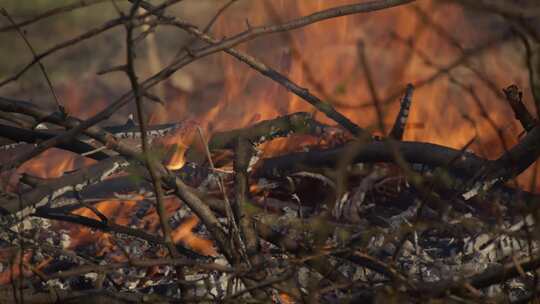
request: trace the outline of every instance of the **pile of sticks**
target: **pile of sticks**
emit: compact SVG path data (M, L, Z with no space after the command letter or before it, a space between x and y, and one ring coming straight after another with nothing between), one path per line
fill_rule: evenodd
M194 25L165 14L165 8L179 1L167 0L157 7L145 1L132 0L129 12L108 23L107 27L123 25L126 31L126 64L110 69L126 73L132 89L93 117L83 120L69 114L60 104L51 112L25 101L0 96L0 136L5 142L0 153L11 154L9 160L0 162L0 173L6 174L54 146L95 160L93 164L51 180L23 174L15 190L4 185L0 194L0 234L6 254L1 300L31 303L68 302L78 303L86 298L120 302L234 302L238 300L286 302L376 302L390 297L409 302L434 299L483 301L504 298L513 303L537 298L538 241L535 236L538 195L507 185L540 157L540 126L524 105L519 87L512 85L502 91L526 133L517 144L492 161L467 151L429 143L402 141L413 99L414 85L404 88L398 113L390 132L384 136L375 136L340 113L334 107L255 58L232 47L260 35L294 29L329 18L384 9L414 1L376 1L338 7L273 26L251 27L234 37L218 40ZM142 103L152 97L147 90L187 64L220 50L228 53L305 100L336 123L335 127L316 121L310 113L292 113L243 128L213 134L208 140L199 128L199 136L185 152L186 164L179 170L169 170L165 164L170 153L151 144L183 127L183 123L148 126ZM152 77L140 82L134 68L134 30L150 17L154 23L175 26L207 44L199 49L186 48L176 61ZM282 155L263 158L263 145L282 137L292 141L312 141L312 146L282 151ZM136 104L138 124L130 120L124 125L103 128L98 125L131 101ZM68 236L67 230L77 227L107 236L108 244L76 245L81 241ZM137 201L127 217L106 214L102 205L123 201ZM538 40L522 25L532 62L538 57ZM531 80L538 113L540 102L537 92L539 66L530 64ZM59 47L35 56L29 66L0 85L14 81L29 67ZM181 227L188 227L192 239L174 239ZM14 22L4 30L18 30L26 24ZM83 35L65 43L66 47L87 38ZM208 240L211 248L195 245ZM24 141L26 149L16 150Z

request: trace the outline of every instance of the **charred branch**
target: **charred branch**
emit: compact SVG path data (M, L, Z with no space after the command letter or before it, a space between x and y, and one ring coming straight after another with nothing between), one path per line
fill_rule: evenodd
M239 137L236 142L235 147L234 169L235 173L235 202L233 210L245 245L245 252L247 256L249 264L255 267L264 263L260 252L260 243L252 220L246 211L250 204L248 198L249 189L248 178L248 168L253 152L251 145L245 138ZM254 295L259 298L265 298L265 294L254 289L256 285L250 282L248 285L248 289L252 288L255 291ZM266 276L265 271L259 271L254 277L255 281L264 281ZM256 289L264 287L260 286Z
M523 261L517 261L502 265L497 265L489 268L484 271L462 280L458 280L453 282L445 282L427 283L423 286L419 286L415 292L423 296L442 296L449 291L458 294L464 294L471 290L466 287L471 286L478 289L486 288L492 285L501 283L512 278L519 276L528 271L534 271L540 267L540 259L536 258L530 259L529 258Z
M262 177L274 177L285 176L298 171L307 170L324 167L329 168L334 168L342 157L352 153L354 162L359 163L395 162L394 152L390 146L385 141L375 141L370 143L358 142L353 142L346 144L341 147L324 150L294 153L286 155L263 160L262 164L255 174ZM397 150L407 163L424 165L428 167L444 167L449 166L449 170L455 172L456 174L471 175L483 166L486 161L473 154L434 144L417 142L405 142L398 142L393 145Z
M286 137L293 133L304 134L308 134L319 137L323 137L330 132L331 127L322 124L313 119L310 114L303 112L299 112L280 117L275 119L267 120L258 123L247 128L232 130L224 132L216 132L211 138L208 144L208 148L212 151L223 149L234 149L237 141L240 138L256 146L265 142L270 141L279 137ZM200 163L204 156L204 154L197 144L193 144L186 153L186 157L188 161L196 162Z
M488 191L493 185L503 183L509 179L517 176L533 164L537 160L540 155L540 128L536 125L519 143L496 160L486 164L477 172L471 176L470 183L474 183L470 190L463 195L467 198L475 195L480 191Z
M36 143L53 138L58 134L58 132L37 130L31 130L0 124L0 137L7 138L14 142L13 144L7 144L0 147L0 149L8 150L16 147L21 143ZM67 143L61 143L56 146L58 148L73 152L79 154L84 154L92 151L96 149L96 147L82 141L75 139ZM103 160L111 156L101 151L90 154L89 157L98 160Z
M528 132L536 125L536 122L525 106L522 100L522 96L523 94L516 85L511 85L503 90L507 100L512 108L514 112L515 116L521 123L525 130Z
M397 140L402 140L405 129L409 115L414 87L412 84L408 84L404 95L401 101L399 111L393 126L389 134L389 138L390 137Z
M333 168L338 164L338 160L347 155L352 155L354 163L395 162L394 148L407 163L427 166L432 168L437 167L447 168L451 172L463 178L478 176L479 169L487 167L493 168L495 174L490 174L487 179L501 181L518 175L526 169L538 158L540 151L539 141L540 137L540 130L536 126L515 146L504 154L497 160L489 161L469 153L433 144L416 142L400 142L390 145L385 142L352 142L341 147L325 150L296 153L264 160L256 175L270 177L282 176L311 168L318 168L322 167Z
M5 200L0 203L4 215L14 216L16 219L20 220L34 212L38 208L45 206L50 202L70 191L80 191L89 185L100 182L114 173L130 164L122 158L118 157L113 157L96 164L65 175L59 178L40 185L16 198L9 200Z

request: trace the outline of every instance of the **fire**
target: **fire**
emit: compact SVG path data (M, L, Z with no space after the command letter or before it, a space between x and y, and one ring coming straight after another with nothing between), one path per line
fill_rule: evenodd
M192 216L185 220L185 222L181 225L173 232L172 236L174 243L182 242L189 245L190 248L205 255L210 255L214 256L218 253L214 249L212 241L199 237L191 231L199 224L199 220L196 216Z
M188 147L182 144L176 144L171 148L175 149L172 151L174 151L172 156L168 164L167 163L167 168L171 170L176 170L180 169L184 166L185 162L184 154Z
M111 234L94 230L87 227L76 226L65 224L67 225L59 225L69 231L70 238L69 242L65 244L69 249L73 249L82 246L88 245L97 241L102 249L101 254L105 254L105 250L109 251L114 247L114 243L111 239ZM137 204L137 201L133 200L104 200L94 206L101 214L117 224L122 225L129 225L129 219L131 218ZM74 214L100 221L100 217L93 211L87 208L82 208L73 212Z
M292 297L287 294L283 292L282 291L279 295L279 303L289 304L293 304L297 302L295 301L294 301Z
M163 145L169 152L169 157L167 161L166 167L171 170L177 170L183 167L185 163L184 155L186 151L195 138L196 132L196 128L199 124L194 120L188 120L182 123L182 127L178 129L172 134L158 140L159 144Z
M143 198L141 196L141 200L105 200L95 205L95 208L110 221L118 225L131 227L135 224L140 228L151 234L160 233L160 223L159 217L154 208L150 209L144 217L134 222L133 217L134 213L140 205ZM216 252L211 241L196 234L192 230L200 223L197 217L191 216L183 221L173 232L172 238L175 243L184 243L190 248L202 254L215 256ZM105 254L114 251L116 244L111 234L99 231L94 231L88 227L70 226L65 227L70 230L71 240L69 247L71 249L91 244L97 241L101 249L100 254ZM175 197L170 197L165 200L165 206L168 214L171 215L175 213L181 205ZM75 214L97 220L100 220L99 216L93 211L87 208L83 208L74 212Z
M61 97L61 103L69 114L75 115L79 118L86 119L96 114L99 110L108 106L108 98L100 94L98 94L99 90L95 90L92 86L81 85L81 82L71 82L70 84L57 87L58 93ZM83 83L93 82L97 82L96 76L92 76L85 80ZM89 101L91 101L91 106L88 106Z
M472 139L474 144L469 148L485 157L494 158L505 152L496 132L481 113L479 107L467 91L451 80L457 80L465 87L473 87L489 117L503 132L504 139L510 146L516 144L522 128L513 116L499 89L513 83L527 89L528 79L527 71L522 68L520 52L508 52L512 46L491 48L473 59L467 64L427 82L442 67L450 65L462 56L463 51L422 20L420 12L428 12L432 22L438 25L466 49L499 34L467 15L459 5L432 1L425 1L420 3L373 13L332 19L283 34L268 36L240 45L238 49L252 54L316 95L332 103L338 110L361 126L374 130L377 124L373 99L367 85L367 75L360 59L359 44L363 45L379 100L387 102L383 105L384 124L390 128L398 108L399 92L408 83L426 83L415 90L409 122L422 127L408 128L404 140L431 142L460 149ZM223 67L224 86L220 99L211 105L201 124L208 124L211 131L245 127L256 119L270 119L281 115L298 111L314 112L316 119L329 124L336 124L302 100L228 55L223 53L212 57L216 64ZM255 1L223 16L214 29L215 37L229 37L246 29L246 24L229 21L239 14L252 25L277 23L338 5L356 3L352 1ZM264 156L286 153L294 141L283 140L264 146ZM269 4L282 20L275 20L269 10ZM526 173L518 179L523 183L528 182L530 175ZM527 90L525 98L532 106L532 95ZM456 24L471 30L456 32ZM416 40L412 46L406 44L406 39L412 37Z
M37 157L27 162L20 167L18 171L28 173L41 178L56 178L62 176L64 172L74 170L76 167L77 155L57 149L51 149L46 151Z
M509 146L516 144L522 128L513 117L507 104L496 90L514 82L524 89L524 98L532 109L532 97L528 89L528 76L522 65L519 52L509 51L513 46L495 47L470 60L466 67L460 67L427 82L442 67L450 65L462 55L462 51L420 19L418 9L428 12L432 22L438 24L452 36L460 39L465 49L498 34L479 20L471 19L458 4L423 1L417 4L373 13L337 18L314 24L289 33L266 36L241 45L236 48L254 55L292 80L333 105L342 113L362 127L375 131L377 117L367 82L367 75L360 59L359 44L363 45L379 101L383 103L384 125L391 126L398 107L399 92L408 83L426 83L415 90L409 121L418 127L406 129L405 140L431 142L460 149L471 140L475 139L470 148L482 156L493 158L504 152L496 132L473 99L460 85L474 87L488 116L503 132L503 137ZM157 142L166 149L166 167L172 170L180 169L185 163L184 153L192 143L200 140L195 129L201 126L208 139L213 132L246 127L258 121L300 111L312 112L317 120L334 125L335 123L307 103L225 53L219 53L209 59L223 82L221 87L208 98L202 98L188 92L168 88L162 97L165 105L155 104L148 123L182 122L185 126ZM251 1L228 11L219 19L213 30L214 37L229 37L246 29L246 23L236 21L239 15L253 25L274 24L335 6L359 2L349 0L327 1ZM27 172L43 178L60 177L64 172L88 165L92 160L79 158L70 153L52 149L23 165L17 172ZM92 107L83 107L88 91L73 83L61 93L70 114L86 118L106 105L102 97L96 97ZM199 236L192 231L198 223L197 217L190 217L173 232L173 241L184 243L198 252L211 255L216 254L212 242ZM104 201L96 205L97 209L120 225L129 225L129 221L141 200ZM73 247L91 243L97 239L105 249L115 247L110 235L77 226L73 231ZM264 156L280 154L307 144L317 144L312 137L295 137L275 141L263 146ZM159 220L155 212L150 212L143 220L148 230L155 233L159 230ZM519 182L527 187L531 176L539 170L537 165L518 178ZM170 215L178 208L179 202L168 198L167 209ZM90 209L80 209L75 213L99 220ZM277 20L268 12L269 4L282 20ZM471 30L458 33L456 25ZM413 37L413 45L407 45L406 40Z

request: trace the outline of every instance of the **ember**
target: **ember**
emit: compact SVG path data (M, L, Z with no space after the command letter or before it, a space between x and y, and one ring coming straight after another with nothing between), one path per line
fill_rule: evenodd
M182 303L193 302L351 303L360 302L520 302L537 301L539 257L537 219L540 125L540 5L534 2L374 0L370 2L340 1L184 1L178 0L113 2L90 0L54 7L47 5L30 9L14 2L1 9L0 38L12 45L11 62L0 62L6 70L0 84L0 303L44 303L93 301ZM53 46L44 37L55 32ZM34 58L25 63L24 51Z

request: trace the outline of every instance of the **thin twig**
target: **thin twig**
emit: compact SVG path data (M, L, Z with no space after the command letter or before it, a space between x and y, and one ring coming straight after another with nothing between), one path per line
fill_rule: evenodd
M73 11L81 8L85 8L93 5L108 1L109 0L80 0L77 2L71 3L67 5L53 8L42 13L38 15L23 21L2 27L0 27L0 33L12 30L19 30L24 27L44 19L61 14Z
M160 219L160 223L169 252L172 257L178 257L178 253L173 244L172 235L172 230L169 224L169 221L164 204L164 193L158 173L155 167L155 162L148 145L146 119L144 116L142 101L143 94L139 85L134 66L135 53L133 42L133 32L134 28L133 19L140 5L140 1L136 1L132 6L127 21L125 25L127 34L126 37L127 51L126 56L127 60L126 67L126 72L130 81L134 95L141 134L142 149L146 165L149 172L156 196L156 207Z
M240 231L238 227L237 222L233 213L232 207L230 202L226 191L224 182L220 174L217 173L218 186L223 195L223 197L225 204L226 215L230 226L230 230L229 234L236 238L236 242L239 246L239 250L241 255L247 259L246 250L245 246L240 236ZM201 127L197 125L197 129L199 136L200 140L204 148L205 154L208 160L210 168L213 172L216 169L213 162L208 144L208 143Z
M37 63L45 79L58 109L63 111L63 107L60 102L58 95L57 95L50 79L43 64L38 57L38 56L30 42L24 33L11 17L7 11L7 9L0 9L0 13L6 17L9 21L16 29L18 33L25 43L32 54L33 58Z
M5 85L18 79L34 65L44 58L61 50L70 47L88 39L94 37L115 27L121 25L125 22L125 17L120 17L106 22L99 26L85 32L72 38L59 43L42 52L35 55L32 61L23 66L20 70L13 75L6 78L0 81L0 87ZM155 11L159 11L182 0L169 0L162 4L154 7ZM148 12L137 17L138 20L142 20L153 13L153 11L148 11ZM189 23L184 25L189 26Z
M372 101L375 109L377 120L377 125L379 130L382 134L386 134L385 126L384 121L384 115L379 96L375 87L374 79L372 71L368 61L364 43L360 41L357 46L360 61L365 73L365 77L369 90Z

